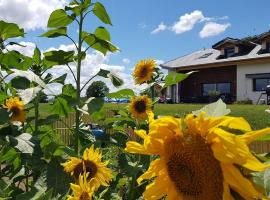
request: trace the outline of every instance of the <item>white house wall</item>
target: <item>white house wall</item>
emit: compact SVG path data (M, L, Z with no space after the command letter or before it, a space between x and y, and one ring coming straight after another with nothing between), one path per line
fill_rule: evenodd
M260 96L262 92L254 91L253 90L253 80L250 78L246 78L246 74L255 74L266 73L270 73L270 63L266 64L256 64L242 65L238 65L237 68L237 101L248 100L253 100L251 101L255 104ZM266 97L264 96L263 98L265 99Z

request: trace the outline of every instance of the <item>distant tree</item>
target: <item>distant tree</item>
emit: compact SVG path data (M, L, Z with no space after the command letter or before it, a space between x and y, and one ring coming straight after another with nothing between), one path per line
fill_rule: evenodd
M100 81L95 81L87 88L86 95L87 98L94 97L105 97L108 92L109 94L109 89L104 82Z

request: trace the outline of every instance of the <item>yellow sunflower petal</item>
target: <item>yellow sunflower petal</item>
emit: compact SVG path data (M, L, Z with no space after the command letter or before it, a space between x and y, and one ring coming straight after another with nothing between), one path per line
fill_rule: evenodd
M241 139L247 144L251 143L252 142L257 138L263 136L267 134L270 134L270 128L267 128L263 129L255 131L249 132L240 136Z
M134 131L136 135L137 135L143 139L147 136L147 134L145 130L136 130Z
M227 184L224 180L223 187L224 188L223 195L223 200L234 200L234 198L232 197L228 183Z
M125 152L126 151L130 153L146 154L150 154L152 153L148 153L144 146L136 142L132 141L128 141L126 144Z
M227 183L236 191L243 197L247 200L251 200L258 199L262 198L262 196L254 187L249 180L245 178L235 166L228 164L221 164L222 169L224 178Z
M251 170L256 171L263 171L270 166L265 164L264 164L259 161L249 150L249 147L245 144L247 143L243 142L239 136L232 134L229 133L221 129L217 128L216 128L209 134L207 139L210 144L212 144L211 147L213 151L215 158L224 163L230 164L235 163Z

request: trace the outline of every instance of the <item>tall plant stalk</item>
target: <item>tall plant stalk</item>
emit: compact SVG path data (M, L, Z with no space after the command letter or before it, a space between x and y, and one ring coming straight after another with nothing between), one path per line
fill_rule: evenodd
M83 14L84 13L81 13L79 19L79 31L78 46L78 50L77 48L78 54L77 68L76 87L77 92L76 94L76 98L77 106L81 105L80 104L80 96L81 92L80 85L81 66L82 58L82 44L83 42L82 37L83 19L84 21ZM75 150L78 155L80 150L79 148L80 144L79 138L79 134L80 116L80 112L79 110L75 108L76 115L75 118L75 124L76 122L75 129L74 137L75 139Z

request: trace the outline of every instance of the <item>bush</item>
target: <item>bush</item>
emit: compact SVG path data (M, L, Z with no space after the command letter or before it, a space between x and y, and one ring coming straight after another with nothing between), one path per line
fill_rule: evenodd
M109 93L109 89L104 82L100 81L94 81L88 88L86 92L86 96L87 98L94 97L104 97Z

